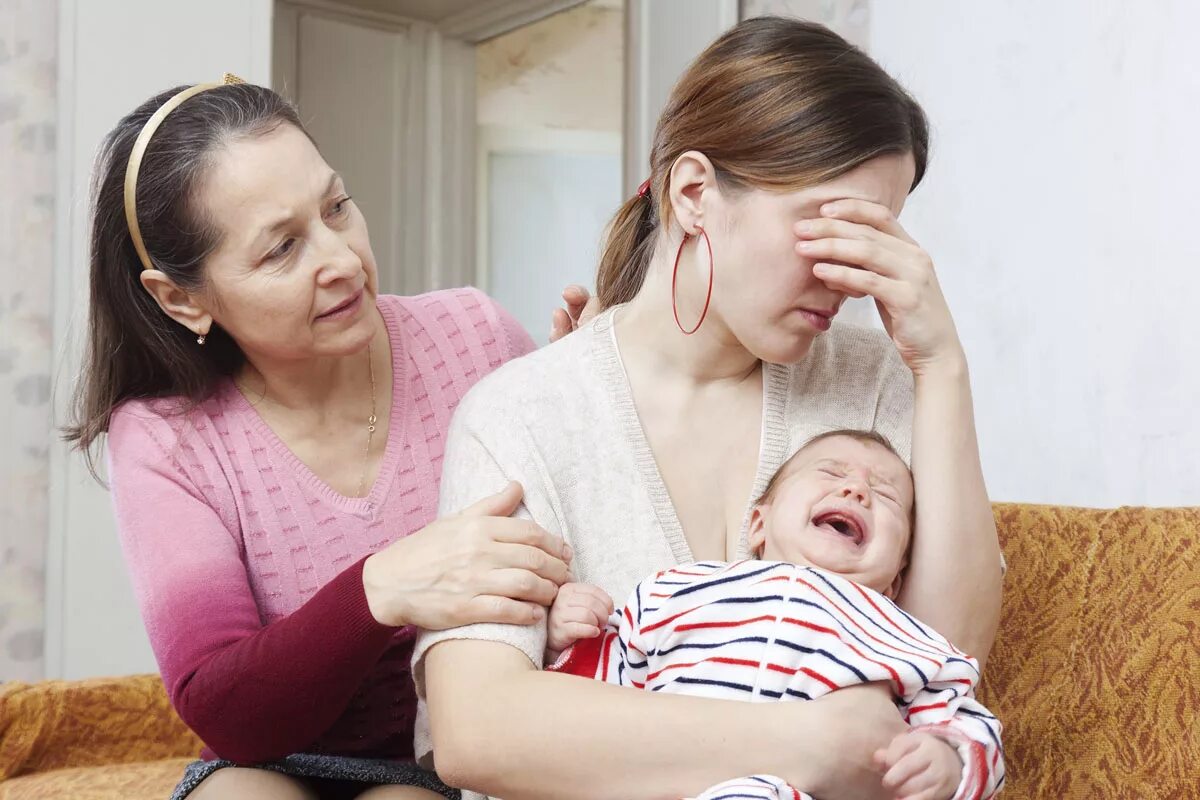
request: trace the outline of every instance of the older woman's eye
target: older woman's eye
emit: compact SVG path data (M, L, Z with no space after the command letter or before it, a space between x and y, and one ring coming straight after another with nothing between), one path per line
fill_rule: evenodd
M282 242L267 255L267 260L275 260L284 257L294 249L296 239L292 238L288 238Z

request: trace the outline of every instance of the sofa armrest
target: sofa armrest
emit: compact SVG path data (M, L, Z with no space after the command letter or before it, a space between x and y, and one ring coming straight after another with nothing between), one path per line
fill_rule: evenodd
M162 681L156 674L74 681L46 681L32 684L16 682L0 685L0 782L19 775L59 769L197 756L203 744L181 721L170 706Z

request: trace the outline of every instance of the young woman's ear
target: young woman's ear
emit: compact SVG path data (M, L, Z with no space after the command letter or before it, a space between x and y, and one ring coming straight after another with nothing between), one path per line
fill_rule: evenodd
M670 171L669 197L674 217L685 233L693 236L696 232L696 228L705 226L703 197L708 192L716 192L718 189L716 169L705 155L697 151L688 151L678 156Z

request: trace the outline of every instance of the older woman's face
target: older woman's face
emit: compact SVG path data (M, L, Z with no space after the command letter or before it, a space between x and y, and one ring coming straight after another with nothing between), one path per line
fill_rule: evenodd
M205 302L216 323L229 333L250 359L297 360L354 353L365 347L376 329L377 270L364 218L349 196L341 178L328 166L310 140L292 125L283 125L267 135L237 140L219 153L199 197L205 212L222 233L220 244L206 262Z

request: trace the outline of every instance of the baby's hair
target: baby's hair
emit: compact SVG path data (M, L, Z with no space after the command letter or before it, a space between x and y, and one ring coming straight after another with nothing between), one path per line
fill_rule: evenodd
M786 476L789 467L798 456L812 446L824 440L836 437L847 437L861 442L877 444L903 460L895 448L887 438L878 432L870 430L841 429L821 433L811 438L790 457L777 471L771 479L761 496L756 500L755 505L762 505L771 500L778 486Z

